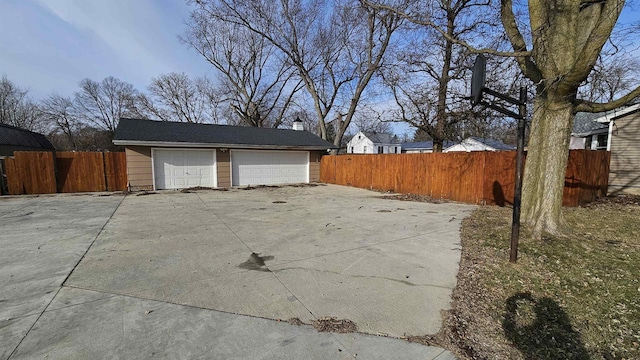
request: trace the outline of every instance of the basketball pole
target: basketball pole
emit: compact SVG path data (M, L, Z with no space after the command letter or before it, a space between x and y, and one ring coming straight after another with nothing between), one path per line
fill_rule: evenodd
M526 87L520 87L519 99L512 98L508 95L500 93L485 86L486 76L486 58L480 53L476 58L473 69L471 84L471 96L469 97L472 106L480 105L497 111L505 115L512 117L517 120L517 143L515 183L510 244L510 262L514 263L517 261L520 226L522 187L524 156L525 158L524 148L526 124L526 113L527 91ZM495 102L495 100L488 101L482 100L485 93L511 104L518 106L518 112L513 111Z
M526 125L526 111L527 91L525 87L521 87L519 97L519 112L517 128L517 141L516 168L514 197L512 219L512 225L510 243L510 262L514 263L517 262L520 226L521 203L523 174L524 154L524 145Z

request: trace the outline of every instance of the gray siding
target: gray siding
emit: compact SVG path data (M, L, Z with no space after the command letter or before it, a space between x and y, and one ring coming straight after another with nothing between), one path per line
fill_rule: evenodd
M611 141L611 161L609 179L609 193L624 192L634 194L640 194L640 112L636 112L615 121L615 125L613 129Z

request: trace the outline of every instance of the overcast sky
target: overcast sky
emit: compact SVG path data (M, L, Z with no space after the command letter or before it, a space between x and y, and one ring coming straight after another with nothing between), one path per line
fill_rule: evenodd
M190 9L183 0L0 0L0 72L20 86L29 88L31 96L37 99L54 92L69 96L76 90L78 82L84 78L100 81L109 75L131 83L139 90L144 90L151 78L160 74L174 71L196 76L212 74L205 60L181 43L176 36L184 31L184 20L188 18Z

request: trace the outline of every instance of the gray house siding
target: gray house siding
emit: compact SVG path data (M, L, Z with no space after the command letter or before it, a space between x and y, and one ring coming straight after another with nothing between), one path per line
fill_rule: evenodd
M624 116L616 120L611 135L611 159L609 179L609 193L614 193L623 192L640 195L640 111Z

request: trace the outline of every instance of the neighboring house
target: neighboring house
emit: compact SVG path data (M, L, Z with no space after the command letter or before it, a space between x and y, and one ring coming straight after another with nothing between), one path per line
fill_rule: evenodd
M113 144L125 146L129 186L132 190L155 189L176 189L200 186L205 187L222 187L295 183L305 183L319 181L320 158L329 150L337 147L307 131L300 131L300 124L293 124L297 130L170 122L136 119L121 119L115 133Z
M433 153L433 141L424 141L422 142L410 142L402 144L402 153ZM445 141L443 145L444 149L455 145L457 143L450 141Z
M483 151L501 151L516 150L515 146L505 144L502 142L497 140L475 137L469 137L461 142L450 147L445 148L443 151L446 152L460 152Z
M611 157L609 179L609 193L623 192L640 195L640 104L624 107L612 111L592 114L584 113L576 114L572 131L570 149L578 149L607 150L611 152Z
M55 147L51 143L44 135L16 127L5 124L0 124L0 156L12 156L15 151L54 151Z
M347 154L400 154L402 145L398 140L396 136L384 133L368 132L364 132L360 131L347 143Z
M596 120L602 118L606 113L588 113L580 112L575 115L574 120L570 143L570 149L608 150L609 128L609 122L600 122Z

